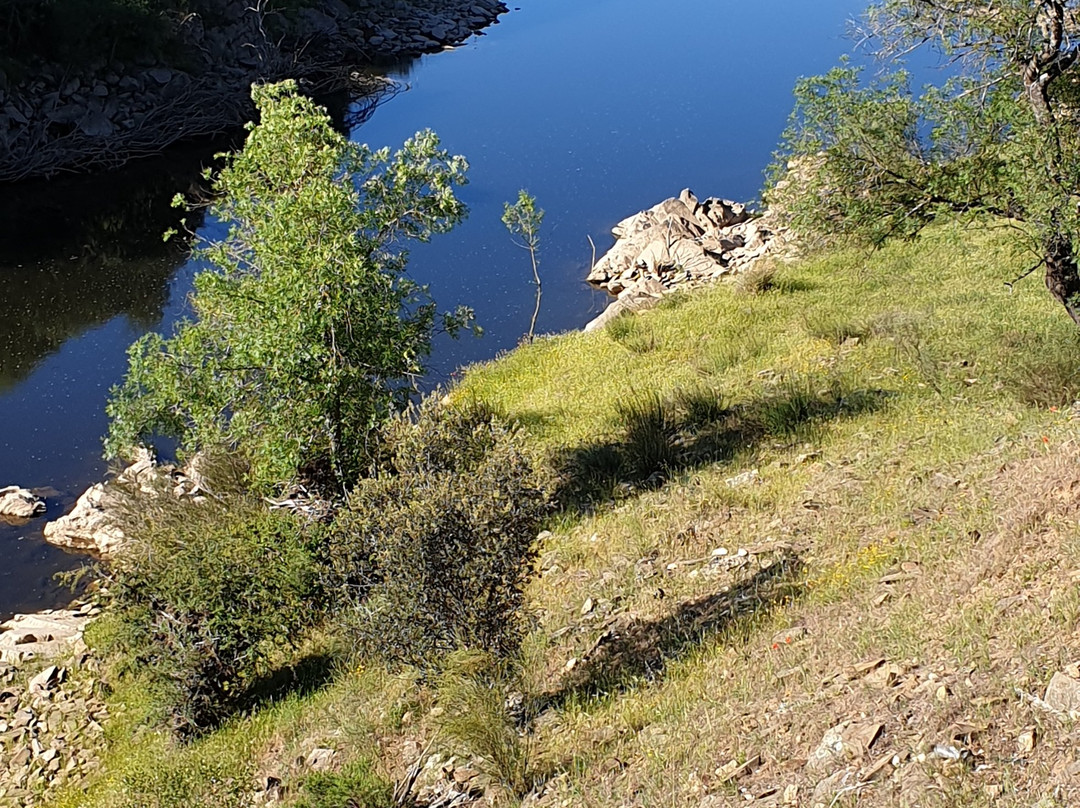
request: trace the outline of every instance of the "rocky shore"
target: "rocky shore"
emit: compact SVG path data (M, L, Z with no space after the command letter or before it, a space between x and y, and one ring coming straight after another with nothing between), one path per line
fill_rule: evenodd
M678 195L620 221L611 231L617 240L614 246L594 264L586 280L595 287L603 289L616 297L603 313L585 326L586 331L601 328L621 313L650 309L666 294L677 289L696 288L745 272L767 255L776 255L787 243L787 230L773 213L751 214L743 204L713 197L701 201L687 188Z
M104 725L108 711L101 697L97 661L87 651L81 635L86 624L97 612L97 608L85 603L68 610L48 611L32 615L20 615L0 625L0 808L31 808L56 787L82 782L100 767L100 754L104 747Z
M17 85L0 73L0 182L52 175L61 171L113 168L136 156L156 153L173 143L221 133L241 126L251 117L250 84L295 77L314 93L350 89L370 96L372 105L388 90L385 81L361 69L378 61L418 55L456 45L496 21L508 8L499 0L362 0L350 4L340 0L325 0L316 7L301 6L286 13L266 11L266 4L235 0L211 0L216 3L213 26L202 13L190 13L174 24L175 45L168 59L146 58L128 63L101 59L78 72L60 64L44 65Z

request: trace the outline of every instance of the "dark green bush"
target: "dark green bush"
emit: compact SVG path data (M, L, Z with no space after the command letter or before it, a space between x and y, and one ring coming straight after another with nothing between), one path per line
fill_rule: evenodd
M385 430L386 458L384 472L357 485L335 526L331 563L337 579L348 583L346 589L358 617L354 625L360 650L395 663L409 663L425 670L437 668L446 653L463 648L483 649L503 658L516 652L523 633L524 588L534 573L535 538L549 503L544 484L523 452L515 431L497 416L476 406L458 409L429 400L411 414L392 420Z
M288 513L268 510L262 501L239 494L195 504L161 494L152 498L133 494L123 511L126 542L121 553L107 565L108 596L123 629L117 640L120 647L147 675L178 737L191 737L218 724L242 704L247 690L271 656L317 618L317 570L309 530Z

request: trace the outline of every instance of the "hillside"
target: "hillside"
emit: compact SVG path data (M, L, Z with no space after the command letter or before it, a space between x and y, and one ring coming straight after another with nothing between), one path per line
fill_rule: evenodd
M556 467L563 507L540 536L539 573L529 592L533 629L527 640L517 741L483 730L483 721L451 723L434 687L374 665L329 665L327 643L312 639L294 692L185 747L146 723L153 707L138 682L110 673L103 771L85 787L55 791L45 804L59 806L392 805L392 784L416 776L416 791L441 805L496 804L509 800L499 781L534 784L523 804L551 806L708 806L753 804L799 806L1048 806L1080 803L1080 764L1069 699L1080 699L1077 570L1080 452L1074 439L1080 381L1075 329L1034 279L1007 286L1029 263L1012 228L987 224L978 228L940 227L877 252L841 248L695 294L672 296L653 312L621 318L598 333L555 335L466 371L450 402L483 401L519 423L534 457Z

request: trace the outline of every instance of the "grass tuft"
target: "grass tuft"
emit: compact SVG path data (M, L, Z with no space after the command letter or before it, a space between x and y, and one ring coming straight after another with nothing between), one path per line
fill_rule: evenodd
M678 458L677 435L677 424L672 412L672 406L657 394L638 397L616 405L616 411L624 430L622 448L625 455L625 466L636 480L644 481L653 478L661 478L677 465Z

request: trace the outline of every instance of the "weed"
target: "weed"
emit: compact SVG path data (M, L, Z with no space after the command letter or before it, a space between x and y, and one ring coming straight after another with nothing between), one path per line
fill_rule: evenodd
M682 415L683 422L690 426L701 426L714 425L722 421L728 413L721 393L713 388L702 386L696 386L689 388L680 388L673 397L677 409Z
M610 337L632 353L642 355L657 349L657 338L650 324L634 312L624 312L605 327Z
M775 261L767 260L759 260L748 269L739 274L734 281L734 287L738 293L748 295L758 295L771 291L776 288L779 277L779 268Z
M676 466L678 455L676 443L677 427L671 411L671 405L661 399L658 394L635 398L617 405L616 410L624 429L622 449L625 454L625 465L635 479L646 480L654 475L662 476Z
M380 778L375 774L370 763L364 759L347 763L340 772L315 772L304 778L301 789L302 795L295 804L295 808L352 808L356 806L362 808L389 808L394 805L393 786Z
M852 339L863 340L871 333L871 329L864 321L848 319L828 311L817 310L806 314L803 319L804 327L807 333L814 338L821 339L838 346Z
M1080 399L1080 340L1075 333L1071 332L1051 337L1048 344L1032 335L1009 334L1008 344L1014 360L1006 374L1006 383L1022 403L1045 409L1067 406Z
M439 719L439 725L451 744L475 758L485 774L511 798L520 799L535 787L539 778L534 766L532 740L518 728L518 722L509 707L509 699L521 679L512 661L501 660L480 651L457 652L449 658L438 683L439 704L445 710Z

